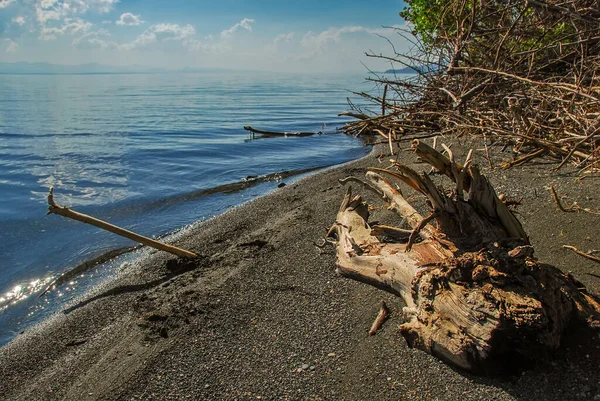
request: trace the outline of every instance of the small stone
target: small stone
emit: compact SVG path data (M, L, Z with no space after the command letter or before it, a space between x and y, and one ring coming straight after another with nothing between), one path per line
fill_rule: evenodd
M315 369L315 366L311 366L308 368L312 371L316 370Z
M282 188L286 186L287 185L283 182L282 182L276 187L281 188Z
M333 353L330 353L326 356L331 357L335 357L336 355L336 354L332 352Z
M304 363L301 367L302 370L304 370L308 369L310 365L305 363L305 365Z
M163 326L164 327L161 327L159 331L159 335L164 338L168 338L168 332L167 328Z
M210 386L211 385L207 384L203 387L206 389L210 388Z

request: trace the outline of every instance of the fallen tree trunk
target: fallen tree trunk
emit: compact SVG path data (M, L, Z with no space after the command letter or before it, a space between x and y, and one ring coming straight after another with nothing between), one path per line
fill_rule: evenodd
M294 136L299 137L310 136L320 134L323 132L287 132L269 131L257 129L250 126L244 126L244 129L250 132L254 135L255 134L259 134L263 136L280 137Z
M373 228L368 224L369 210L359 194L353 198L349 187L332 229L337 237L337 271L345 276L365 282L398 295L405 303L404 313L405 323L400 326L401 333L410 345L423 350L459 367L478 373L498 373L517 368L512 362L538 359L559 346L562 334L574 319L582 320L593 327L600 327L600 304L572 277L549 265L541 263L533 257L533 249L519 221L499 198L485 177L468 161L463 166L455 162L449 149L449 158L415 139L412 148L418 156L452 179L457 187L450 195L437 188L427 174L420 175L410 168L397 163L389 170L374 169L366 173L369 188L374 189L413 229L409 238L399 235L392 238L381 234L391 231ZM383 174L400 180L426 196L433 212L424 219Z

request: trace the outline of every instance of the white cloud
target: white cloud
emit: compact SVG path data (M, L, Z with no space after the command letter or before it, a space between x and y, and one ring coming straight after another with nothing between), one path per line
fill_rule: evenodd
M112 10L119 0L37 0L35 7L35 12L36 18L40 26L40 39L45 40L52 40L57 38L57 36L67 34L79 34L89 31L93 24L78 17L90 11L94 11L100 13L106 13Z
M113 8L120 0L87 0L88 5L92 7L97 9L100 13L106 13L110 12ZM81 1L86 2L86 1L80 0L78 1Z
M268 44L265 46L265 50L272 53L274 52L278 52L282 43L288 43L292 41L296 33L292 32L290 33L284 34L280 34L275 37L272 43Z
M100 23L103 25L112 24L113 21L111 20L104 20Z
M45 28L47 23L54 20L59 21L66 18L84 14L91 10L101 13L106 13L112 10L114 6L120 0L38 0L35 7L36 17L40 25Z
M217 42L218 43L209 43L198 41L200 40L191 39L185 43L189 50L195 52L200 52L200 51L208 53L217 54L223 54L232 49L229 44Z
M6 42L8 42L8 44L5 50L6 53L12 53L16 52L16 51L19 46L14 40L10 39L5 39Z
M273 41L273 46L276 50L280 43L287 43L291 42L294 37L294 32L289 32L291 33L284 33L280 35L275 36L275 38Z
M374 33L374 31L361 26L347 26L340 28L331 28L318 34L310 31L302 37L301 43L303 46L316 51L323 51L326 45L330 42L339 42L344 34L361 32Z
M127 12L128 13L123 13L120 17L116 22L117 25L134 26L140 25L141 24L145 22L141 20L141 15L135 15L131 13Z
M110 34L107 30L103 29L98 29L100 30L88 32L81 36L73 40L72 45L76 47L101 48L115 47L116 45L112 42L107 41L101 38L110 36Z
M15 0L0 0L0 9L8 7L11 4L15 2Z
M56 39L58 35L71 34L76 34L86 32L93 26L93 24L80 18L65 18L63 24L59 27L48 27L44 26L40 33L40 39L45 40L51 40Z
M60 4L66 10L70 10L75 13L83 14L90 10L94 10L102 13L106 13L110 12L113 8L119 1L119 0L51 0L41 0L41 2L45 2L55 4Z
M252 31L252 26L255 22L255 20L254 19L244 18L238 23L237 23L228 29L221 32L221 38L225 39L231 37L234 33L240 29L240 28L245 29L248 31Z
M122 50L132 50L144 47L150 44L160 41L180 41L185 45L189 45L196 41L191 38L196 34L195 28L191 25L182 26L178 24L161 23L153 25L141 34L133 41L119 46Z
M17 24L21 26L23 26L26 22L26 21L25 17L21 16L17 16L13 18L12 17L12 22Z
M274 44L277 44L283 42L289 42L293 39L294 35L294 32L290 32L292 33L285 34L281 34L276 36L274 40Z
M39 7L44 8L49 8L56 4L59 1L57 0L39 0L38 5Z

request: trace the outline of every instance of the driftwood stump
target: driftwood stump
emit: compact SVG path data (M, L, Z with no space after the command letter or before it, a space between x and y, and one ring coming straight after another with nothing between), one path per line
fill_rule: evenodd
M495 192L487 180L468 159L464 166L455 162L450 149L446 148L449 158L421 142L413 141L412 148L420 158L454 181L455 189L448 193L435 186L427 173L420 175L406 166L396 163L389 169L372 169L366 173L366 186L383 196L389 206L407 221L413 231L386 226L368 225L369 209L360 196L352 197L350 187L343 201L331 232L336 234L338 273L371 284L400 296L407 305L403 310L405 321L399 330L409 344L459 367L478 373L491 374L518 368L512 364L542 357L559 346L562 334L575 318L595 327L600 325L600 304L585 291L583 285L558 269L538 261L533 256L534 251L520 223ZM400 180L427 197L432 214L424 218L414 209L384 175Z

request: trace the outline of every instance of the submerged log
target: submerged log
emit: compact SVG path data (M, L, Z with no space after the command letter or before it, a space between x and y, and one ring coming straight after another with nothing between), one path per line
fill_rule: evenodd
M463 166L455 162L448 148L450 159L415 139L412 148L418 156L454 181L456 188L449 194L437 188L427 174L420 175L406 166L397 163L389 170L374 169L366 173L367 180L378 194L382 194L392 209L405 219L413 230L410 237L385 235L391 230L372 229L368 222L369 208L359 194L353 198L349 187L332 230L336 235L338 272L345 276L382 288L401 297L407 306L403 309L405 321L399 329L408 343L461 368L477 373L508 373L517 367L511 362L536 360L560 345L561 336L573 320L580 320L593 327L600 327L600 303L586 292L582 285L556 268L535 260L528 238L519 221L499 198L485 177L468 161ZM432 213L424 219L383 174L400 180L427 197Z
M250 132L254 135L255 134L259 134L263 136L272 137L284 137L291 136L302 137L315 135L323 133L321 132L288 132L268 131L264 130L256 129L250 126L244 126L244 129Z

